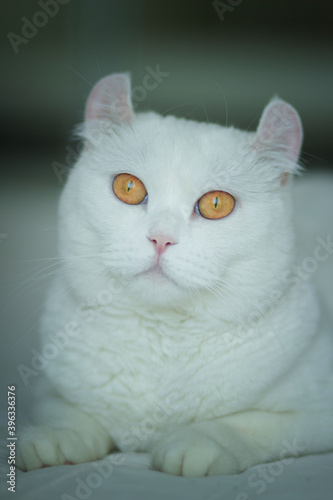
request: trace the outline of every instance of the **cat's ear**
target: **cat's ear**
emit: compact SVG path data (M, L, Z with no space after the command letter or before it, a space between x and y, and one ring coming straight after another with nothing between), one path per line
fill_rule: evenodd
M255 149L278 153L284 158L289 166L288 171L296 170L292 166L296 164L298 159L302 143L303 134L301 122L297 111L287 103L275 97L265 108L258 127L254 144Z
M115 124L120 123L130 124L133 114L131 99L130 76L128 73L121 73L107 76L99 81L92 90L88 98L85 110L85 121L86 125L97 120L105 122L110 122Z

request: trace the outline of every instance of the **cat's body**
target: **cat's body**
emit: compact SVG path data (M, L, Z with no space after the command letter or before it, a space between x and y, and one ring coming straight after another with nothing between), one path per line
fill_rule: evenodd
M281 100L268 105L256 134L147 113L132 115L127 78L117 75L104 80L93 91L87 105L85 137L87 146L68 180L60 204L60 255L66 263L66 272L59 273L49 293L41 328L44 347L56 340L64 342L46 366L45 392L36 412L45 428L32 428L22 439L19 464L23 469L103 458L111 449L152 451L153 466L167 472L188 475L231 473L290 454L324 452L333 449L332 425L333 409L333 338L330 326L321 314L310 276L300 278L296 271L292 219L291 173L295 171L302 133L296 112ZM196 203L212 192L226 192L236 202L230 212L216 221L202 216ZM143 184L148 194L139 205L123 202L116 193L115 180L128 173ZM329 241L319 253L325 266L331 256Z

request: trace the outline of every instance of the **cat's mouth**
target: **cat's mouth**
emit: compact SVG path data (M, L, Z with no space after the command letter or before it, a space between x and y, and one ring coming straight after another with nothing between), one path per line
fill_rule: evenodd
M153 281L153 282L160 283L168 281L173 283L176 284L172 278L163 270L159 263L155 263L154 265L149 268L145 271L139 273L137 276L143 276L147 277Z
M169 278L158 263L157 263L150 267L149 269L142 273L141 274L150 276L155 277L159 277L167 279L169 279Z

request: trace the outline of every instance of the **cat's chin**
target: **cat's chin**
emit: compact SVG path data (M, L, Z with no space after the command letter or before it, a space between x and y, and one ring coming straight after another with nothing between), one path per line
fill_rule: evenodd
M179 285L158 266L154 266L148 270L137 274L133 280L131 286L131 290L138 298L141 302L145 302L149 304L166 305L174 304L177 302L187 300L187 294L185 289Z

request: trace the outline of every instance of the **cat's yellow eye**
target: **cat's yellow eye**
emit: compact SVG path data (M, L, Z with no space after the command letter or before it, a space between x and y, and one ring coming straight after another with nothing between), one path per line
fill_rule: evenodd
M235 204L235 200L232 195L226 192L220 191L213 191L207 193L200 198L197 204L198 211L204 218L211 219L219 219L224 217L228 215L233 211Z
M142 182L136 177L130 174L120 174L115 177L113 184L113 190L115 195L122 201L128 204L136 205L141 203L145 198L147 194L146 188Z

